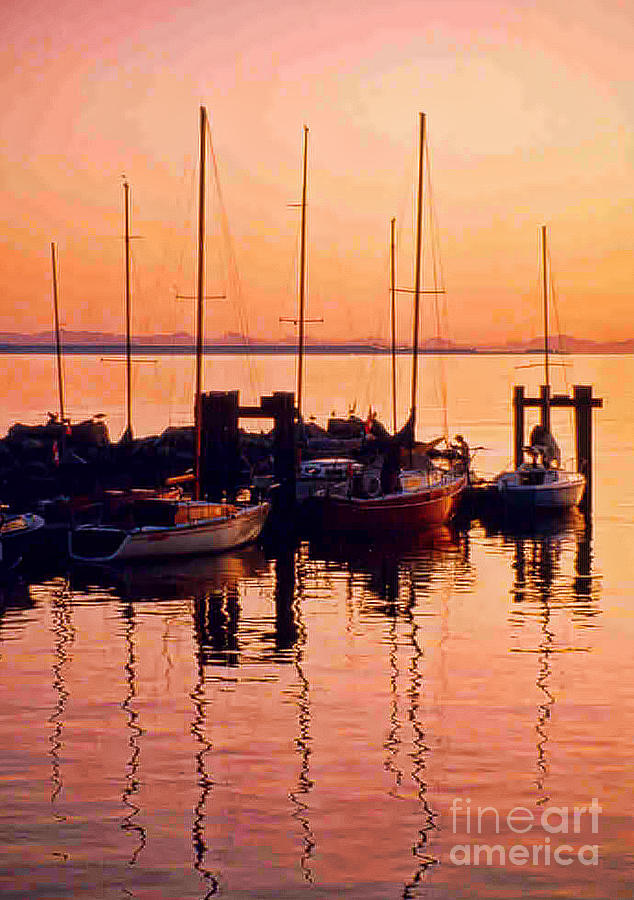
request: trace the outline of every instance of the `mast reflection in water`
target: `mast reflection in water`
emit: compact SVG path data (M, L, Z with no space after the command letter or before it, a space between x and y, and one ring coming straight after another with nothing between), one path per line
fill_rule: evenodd
M593 725L576 717L569 696L587 705L589 679L580 680L577 659L593 664L593 644L603 618L590 529L575 517L539 532L514 533L475 524L467 534L444 531L404 544L313 541L247 549L224 557L112 570L34 585L23 604L4 604L0 632L7 667L20 675L4 697L8 709L27 710L49 741L44 767L37 739L22 728L19 757L11 754L5 725L6 765L12 772L23 766L35 795L42 780L59 832L36 831L29 845L38 896L53 896L51 885L83 899L95 896L95 870L81 866L97 845L104 893L141 897L160 888L161 896L246 898L359 897L382 900L387 896L460 898L465 871L446 865L453 842L468 842L472 835L452 834L449 807L454 796L502 809L531 804L538 809L577 798L574 781L590 791ZM485 898L521 896L522 873L506 868L502 872L472 871ZM540 870L530 872L541 891L569 883L584 898L582 878ZM34 816L35 804L4 792L8 815ZM102 761L83 778L88 743L104 746ZM38 682L48 690L44 716L33 699ZM123 783L114 809L110 786Z

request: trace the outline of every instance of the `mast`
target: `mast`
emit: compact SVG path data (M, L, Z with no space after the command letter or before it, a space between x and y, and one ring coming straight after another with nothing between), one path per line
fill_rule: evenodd
M132 379L131 364L131 308L130 285L130 241L129 218L129 183L124 178L124 208L125 230L125 302L126 324L126 426L122 440L127 441L132 441L131 388Z
M417 206L415 263L415 283L414 290L415 298L413 318L412 367L412 380L410 413L412 425L412 434L415 434L418 366L419 335L420 291L422 260L422 198L423 194L424 154L426 123L425 113L419 113L419 120L420 125L419 148L418 183Z
M202 396L203 317L204 289L204 248L205 226L205 179L207 114L205 106L200 106L200 148L199 181L198 236L198 246L196 332L195 396L195 499L200 499L201 491Z
M56 347L56 359L58 390L60 423L65 419L63 380L62 362L61 339L58 302L57 266L56 257L56 246L54 242L51 242L52 277L53 283L53 298L54 320Z
M301 211L300 246L299 298L298 331L298 361L297 384L297 397L298 419L302 421L302 397L303 375L304 346L305 308L305 287L306 227L307 166L308 144L308 126L304 125L303 130L303 169Z
M390 299L391 321L391 363L392 385L393 430L394 435L396 433L397 425L396 394L396 319L395 296L396 292L395 281L395 218L392 218L390 225Z
M541 234L542 270L543 286L542 284L543 300L544 342L544 361L545 393L542 420L542 425L550 432L550 390L549 367L549 359L548 294L547 247L547 225L540 226Z

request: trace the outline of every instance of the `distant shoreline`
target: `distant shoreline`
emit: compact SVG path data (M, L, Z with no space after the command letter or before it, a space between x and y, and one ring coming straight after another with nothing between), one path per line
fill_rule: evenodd
M298 348L284 344L267 344L259 343L252 345L207 344L204 349L204 355L274 355L295 356ZM542 355L544 350L533 348L469 348L454 347L450 348L419 348L419 355L479 355L483 356L498 355ZM305 346L305 355L390 355L391 348L365 344L331 344ZM195 354L195 345L147 344L135 343L132 348L132 355L187 356ZM69 344L63 346L63 355L95 355L116 356L125 355L125 344ZM45 344L5 344L0 344L0 355L55 355L55 346ZM550 349L551 354L564 356L585 355L631 355L634 351L631 347L620 349L589 348L568 350ZM411 348L401 347L396 349L397 355L411 355Z

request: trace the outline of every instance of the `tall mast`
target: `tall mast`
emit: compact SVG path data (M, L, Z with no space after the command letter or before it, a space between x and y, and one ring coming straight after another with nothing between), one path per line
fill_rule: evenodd
M132 378L131 369L131 308L130 285L130 241L129 218L129 183L124 179L124 208L125 230L125 302L126 324L126 426L122 440L132 440L131 389Z
M391 363L392 385L393 427L393 432L396 433L397 423L396 396L396 319L395 296L396 292L395 281L395 218L392 217L390 227L390 299L391 321Z
M418 366L419 332L420 298L420 290L422 259L422 209L425 137L426 123L426 117L424 113L419 113L420 129L419 146L418 185L416 231L415 270L415 282L414 291L415 297L413 318L412 369L412 383L410 411L412 426L412 433L415 434Z
M195 403L195 499L200 499L201 491L201 446L202 424L202 367L203 343L204 266L205 210L205 181L207 114L205 106L200 106L200 148L199 181L198 236L198 247L196 333Z
M543 297L544 341L544 364L545 386L545 402L543 418L543 423L544 427L550 430L550 391L549 368L549 343L548 310L548 294L547 243L547 229L546 225L541 225L541 234L542 268L543 285L542 287Z
M57 374L59 406L60 423L65 419L63 381L62 362L61 339L59 316L58 299L57 267L56 256L56 245L52 241L51 248L53 292L54 325L55 329Z
M303 376L304 345L305 309L305 279L306 233L306 210L308 137L309 129L304 124L303 133L303 168L301 212L300 249L299 294L298 339L297 401L298 415L300 422L302 418L302 398Z

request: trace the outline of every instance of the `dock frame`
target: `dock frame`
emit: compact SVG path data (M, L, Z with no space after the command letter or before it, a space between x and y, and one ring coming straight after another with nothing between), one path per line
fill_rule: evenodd
M514 464L516 468L521 464L525 445L525 423L524 410L531 407L540 409L540 424L550 431L550 412L552 408L574 408L576 464L577 471L585 475L586 487L580 506L588 513L591 509L592 503L593 449L592 409L603 408L603 399L593 396L592 385L573 385L573 397L563 394L551 395L548 387L542 384L539 397L526 397L524 386L514 385L513 401Z
M260 406L240 406L238 390L224 392L215 391L202 394L201 484L202 495L211 499L219 499L225 491L231 491L236 485L239 462L239 439L238 424L240 419L272 419L274 423L273 456L275 481L280 484L281 503L293 503L295 495L296 444L295 435L295 424L297 417L294 392L275 392L271 395L260 397Z

